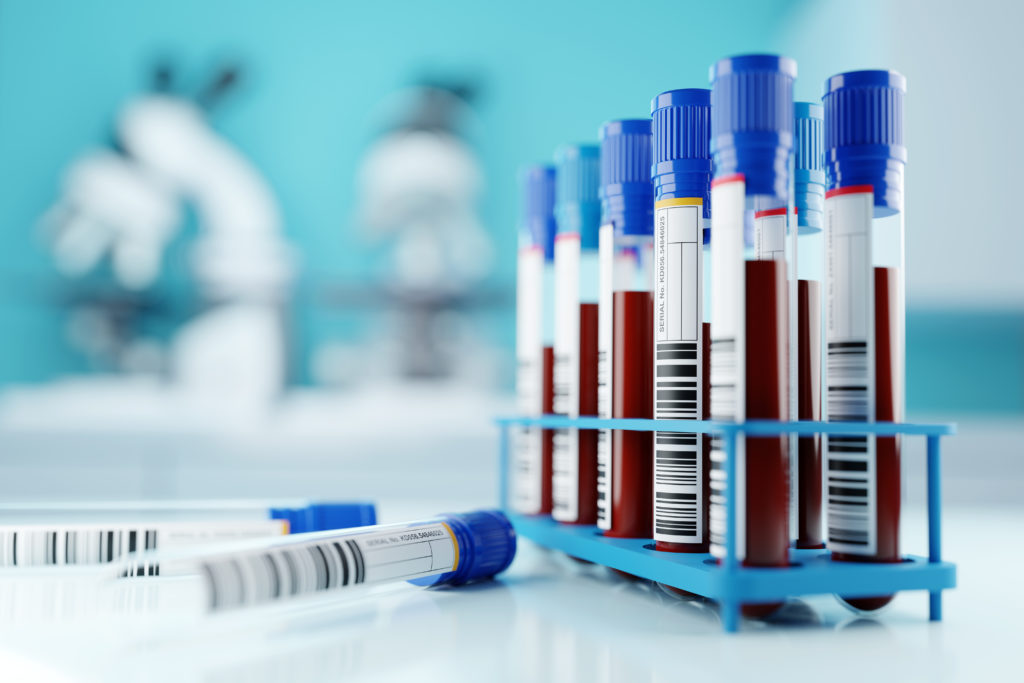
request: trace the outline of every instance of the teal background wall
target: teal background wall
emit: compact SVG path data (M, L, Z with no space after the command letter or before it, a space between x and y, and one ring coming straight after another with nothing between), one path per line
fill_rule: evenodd
M492 284L511 289L517 198L516 171L522 164L548 158L557 143L593 139L603 119L648 115L651 96L668 88L707 85L707 68L716 58L737 52L774 51L795 56L801 68L796 97L817 100L825 76L845 69L888 66L906 71L913 92L916 64L900 65L883 2L823 3L782 0L706 3L652 1L638 4L604 2L424 3L266 2L180 0L168 3L9 0L0 5L0 383L40 381L86 368L64 341L62 287L34 225L56 196L61 170L76 154L109 138L114 113L123 101L146 86L150 66L157 57L171 57L196 87L223 58L239 61L246 71L240 90L216 113L215 124L262 168L281 201L287 235L300 249L303 267L297 294L297 380L308 381L307 351L324 340L359 337L361 318L325 304L325 291L336 285L374 280L380 262L352 227L354 178L358 160L379 128L382 105L393 92L425 72L457 72L476 76L483 85L473 135L488 181L482 216L502 255ZM1024 341L1019 307L982 312L963 302L910 312L910 409L1024 412L1022 353ZM159 286L165 300L187 309L189 286L181 243L169 255L169 273ZM512 309L494 314L488 328L496 343L511 346ZM977 388L960 353L982 366L988 391ZM996 333L1002 335L987 355L977 351ZM944 376L962 383L952 392ZM910 214L908 243L916 230ZM909 275L912 308L915 275Z

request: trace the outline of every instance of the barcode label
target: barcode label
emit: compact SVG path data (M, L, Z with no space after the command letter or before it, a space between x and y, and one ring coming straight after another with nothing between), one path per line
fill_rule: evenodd
M874 197L870 187L864 192L843 192L826 198L828 303L825 381L826 418L832 422L873 420L875 415L874 356L874 284L871 257L871 225ZM833 551L870 555L877 551L876 439L872 436L830 436L825 440L828 547Z
M79 525L58 526L44 525L0 526L0 567L32 567L101 564L117 561L128 553L144 550L165 549L194 544L288 534L288 524L282 520L253 520L236 522L93 526ZM158 568L154 565L132 570L132 574L152 575L158 573Z
M540 247L521 248L518 253L516 343L517 367L516 387L518 412L524 416L538 416L543 413L542 307L543 251ZM513 458L511 475L513 508L519 513L536 514L541 510L542 486L542 429L535 427L523 427L513 432Z
M597 380L598 402L598 416L607 419L612 418L612 377L611 358L613 329L614 227L610 224L601 226L599 233L599 283L598 338L598 376ZM603 530L611 530L612 524L612 443L610 430L599 430L597 436L597 526Z
M655 419L699 419L703 413L702 396L702 282L703 199L698 198L660 200L656 205L655 306ZM654 487L654 540L681 543L700 543L703 539L703 463L702 459L703 439L697 434L657 432L655 436Z
M712 207L711 286L712 308L710 376L710 412L712 420L739 421L745 420L745 341L745 290L744 233L746 208L745 183L742 176L731 176L712 183L711 194ZM741 560L745 555L745 441L742 437L736 438L735 467L737 500L727 501L726 456L722 439L714 436L711 440L711 452L709 532L712 555L725 557L726 504L734 506L737 536L735 540L736 557Z
M578 233L559 233L555 242L555 328L553 382L553 413L572 417L579 417L580 393L580 237ZM573 522L578 520L579 466L577 430L562 429L554 431L553 440L552 516L556 521Z
M201 573L207 586L210 609L216 611L254 605L312 593L387 581L416 579L455 570L458 562L458 546L452 531L445 523L432 523L350 537L340 536L326 540L283 544L256 551L237 553L209 559L201 563Z

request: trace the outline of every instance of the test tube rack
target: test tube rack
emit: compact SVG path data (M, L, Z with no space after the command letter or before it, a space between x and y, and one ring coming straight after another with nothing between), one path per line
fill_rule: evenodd
M713 421L577 418L547 415L538 417L498 417L500 432L500 500L518 534L544 547L561 551L571 556L694 593L719 602L724 631L735 632L739 629L741 604L781 601L799 595L834 594L846 597L867 597L914 590L929 591L929 620L942 621L942 591L956 586L956 565L941 559L941 490L940 437L955 434L954 424L921 424L870 422L788 422L755 420L740 423ZM828 550L790 548L790 566L782 568L743 567L736 555L736 513L731 501L736 500L736 442L742 436L778 436L784 434L797 436L830 435L924 436L926 440L928 557L905 555L900 563L865 563L831 562ZM508 508L510 436L514 427L532 427L547 429L606 429L710 434L722 437L726 458L726 513L725 556L719 561L709 554L656 552L652 539L606 538L596 526L561 524L546 516L516 514Z

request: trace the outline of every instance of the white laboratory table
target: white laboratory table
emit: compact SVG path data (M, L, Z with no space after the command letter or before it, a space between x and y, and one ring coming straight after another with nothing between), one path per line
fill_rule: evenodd
M1021 588L1024 466L1024 425L1015 419L961 421L960 435L944 441L944 556L959 564L959 587L946 593L944 623L928 623L926 593L902 594L878 617L856 617L829 596L790 601L772 623L745 622L740 634L724 635L714 605L671 597L648 583L630 582L523 542L513 567L496 581L459 589L429 591L402 585L382 595L351 600L319 598L288 609L262 609L217 619L177 619L179 585L169 578L157 580L122 606L124 613L102 614L103 601L87 586L55 577L0 573L0 681L417 681L668 681L700 676L700 680L1019 680L1024 592ZM402 393L407 412L403 430L386 429L395 399L385 392L357 397L294 395L260 429L216 430L197 422L184 431L181 414L165 420L167 400L147 403L121 391L99 414L91 402L96 392L75 390L65 404L50 395L9 395L0 402L0 493L2 499L279 497L370 498L377 501L382 521L398 521L491 505L496 499L496 433L490 417L509 409L509 402L433 389ZM926 554L921 442L908 441L903 550ZM99 423L103 414L116 416L116 426Z
M651 584L618 579L599 567L584 565L524 542L511 569L498 580L459 589L423 590L402 584L379 595L348 599L310 599L287 609L265 608L219 618L179 619L174 608L175 578L155 579L138 611L147 616L98 617L76 610L87 603L65 584L55 591L42 588L51 578L0 577L0 670L4 681L306 681L339 680L406 681L670 681L700 675L702 680L1008 680L1019 676L1020 615L1024 613L1024 595L1018 579L1024 555L1018 542L1024 509L974 507L948 509L944 535L946 555L959 563L959 588L946 593L944 623L928 623L926 593L901 594L882 614L872 617L855 616L829 596L789 601L772 623L746 621L740 634L724 635L714 605L670 597ZM923 516L913 512L904 519L905 549L923 548ZM385 520L423 516L431 503L384 504Z

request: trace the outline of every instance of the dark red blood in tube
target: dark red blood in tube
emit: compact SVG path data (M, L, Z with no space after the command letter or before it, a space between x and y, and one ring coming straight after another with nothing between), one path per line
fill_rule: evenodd
M552 510L553 443L554 430L542 430L541 482L541 501L540 514L550 514ZM544 414L553 414L553 377L554 355L552 346L544 346L543 351L543 379L542 410Z
M787 354L786 295L787 289L785 262L780 260L746 261L746 419L787 420ZM789 467L786 440L781 437L746 437L746 465L745 566L778 567L788 566L789 528L788 490L789 486ZM781 603L743 605L743 613L747 616L765 616L779 607Z
M901 402L903 378L899 366L897 333L899 329L899 269L875 267L874 271L875 303L876 419L880 421L898 421L903 419ZM864 562L900 562L899 535L901 473L899 437L876 437L877 527L877 552L870 556L833 552L833 560ZM889 604L893 595L861 598L844 598L845 602L858 609L873 610Z
M653 297L648 291L615 291L613 300L612 413L613 418L653 418ZM648 538L652 537L653 456L651 432L612 430L612 528L604 532L606 536L633 538Z
M598 314L598 303L581 303L580 308L580 323L579 414L585 416L593 416L597 414ZM578 515L576 523L591 525L596 524L597 518L597 430L579 430L578 453Z
M709 537L708 533L710 502L710 471L711 467L710 458L710 436L705 434L702 438L702 466L703 478L702 485L703 493L702 497L703 505L701 512L702 520L703 537L700 543L677 543L662 541L655 541L656 550L670 552L705 553L709 551ZM703 411L700 419L710 419L710 323L702 323L702 372L703 376L702 391L702 401ZM686 591L669 587L670 590L689 595Z
M798 420L817 421L821 419L821 313L820 282L811 280L798 280ZM798 441L798 476L797 523L797 537L796 544L798 548L824 548L822 533L822 478L821 435L801 436Z

